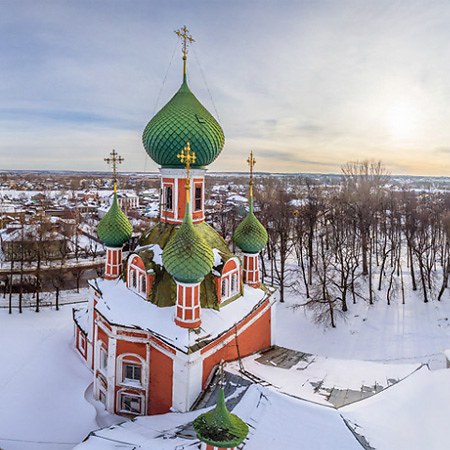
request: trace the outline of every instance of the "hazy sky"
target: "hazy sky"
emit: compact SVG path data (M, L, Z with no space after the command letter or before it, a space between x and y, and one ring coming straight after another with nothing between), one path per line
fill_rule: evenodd
M366 159L381 159L392 173L450 175L450 4L449 0L431 1L336 0L332 1L160 0L91 0L53 1L0 0L0 169L107 169L102 159L114 148L126 158L121 170L156 170L157 166L147 156L141 142L142 131L152 116L176 91L181 81L181 52L174 30L186 24L197 41L190 51L188 65L190 87L202 102L214 115L216 107L226 138L224 150L210 170L246 170L245 159L251 148L255 153L258 171L301 172L338 172L345 162Z

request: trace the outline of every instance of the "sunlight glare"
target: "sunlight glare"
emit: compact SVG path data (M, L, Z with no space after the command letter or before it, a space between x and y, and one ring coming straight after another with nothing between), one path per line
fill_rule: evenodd
M406 139L414 137L418 124L418 110L413 105L405 103L398 103L400 104L393 105L388 112L387 117L387 126L393 138L400 139Z

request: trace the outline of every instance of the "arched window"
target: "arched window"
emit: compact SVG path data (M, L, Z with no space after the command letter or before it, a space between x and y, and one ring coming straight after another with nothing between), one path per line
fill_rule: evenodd
M146 294L147 288L147 282L146 277L144 274L141 278L141 292L144 294Z
M132 282L132 286L135 290L137 287L137 274L136 270L132 270L131 272Z
M234 273L231 278L231 294L235 294L238 290L238 277L237 273Z
M221 297L224 298L228 297L228 281L227 279L223 279L221 283Z
M164 198L164 209L169 210L173 210L173 190L172 186L167 186L165 187Z
M200 185L196 185L195 188L195 211L203 210L202 209L202 186Z
M139 356L135 354L121 354L117 359L117 378L121 384L126 385L135 386L145 386L147 377L145 373L146 368L146 364L144 360Z

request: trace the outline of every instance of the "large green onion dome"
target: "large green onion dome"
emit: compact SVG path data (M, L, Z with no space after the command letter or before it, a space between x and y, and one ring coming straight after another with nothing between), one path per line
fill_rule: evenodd
M181 149L189 142L196 152L196 161L191 167L202 167L210 164L217 158L223 147L225 139L223 131L217 121L197 99L191 91L184 76L183 83L178 91L173 97L151 120L147 125L143 133L143 144L148 154L155 162L164 167L185 168L177 157Z
M100 240L108 247L114 247L119 248L132 237L132 226L128 219L120 207L118 201L116 192L114 192L113 202L109 210L99 223L97 227L97 233Z
M167 271L176 281L184 283L199 283L211 271L214 261L214 256L212 250L196 230L193 225L188 204L186 207L186 213L182 224L176 233L170 240L165 247L162 256L163 266Z
M239 446L247 437L249 430L248 425L241 419L237 416L229 412L226 406L223 388L221 388L219 394L216 406L213 410L201 415L194 420L193 425L199 439L203 442L218 448L233 448Z
M251 196L250 201L250 211L244 219L238 226L235 231L233 238L235 243L244 253L253 254L259 253L265 246L268 240L268 234L266 230L259 220L256 217L253 212L253 199Z

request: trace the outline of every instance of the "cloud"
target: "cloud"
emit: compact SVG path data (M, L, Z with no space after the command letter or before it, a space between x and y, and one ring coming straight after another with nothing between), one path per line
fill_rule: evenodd
M136 0L132 2L105 2L77 1L45 2L4 0L0 26L0 162L11 168L103 169L103 155L115 146L127 158L128 170L140 170L144 160L152 170L156 166L148 160L140 142L142 130L154 112L173 95L181 82L181 60L173 30L186 23L197 40L189 54L188 66L190 87L210 111L218 109L228 142L220 160L230 171L241 166L241 154L250 149L263 149L261 163L285 172L307 167L315 171L337 169L348 160L383 157L386 163L419 173L450 174L448 161L450 85L448 78L450 59L450 4L442 1L422 2L359 2L355 0L282 1L282 8L277 2L253 1L201 2ZM386 124L390 109L406 99L422 113L423 121L412 138L399 143L393 139ZM12 150L21 157L11 158Z
M450 154L450 147L440 147L435 149L435 153L440 154Z

